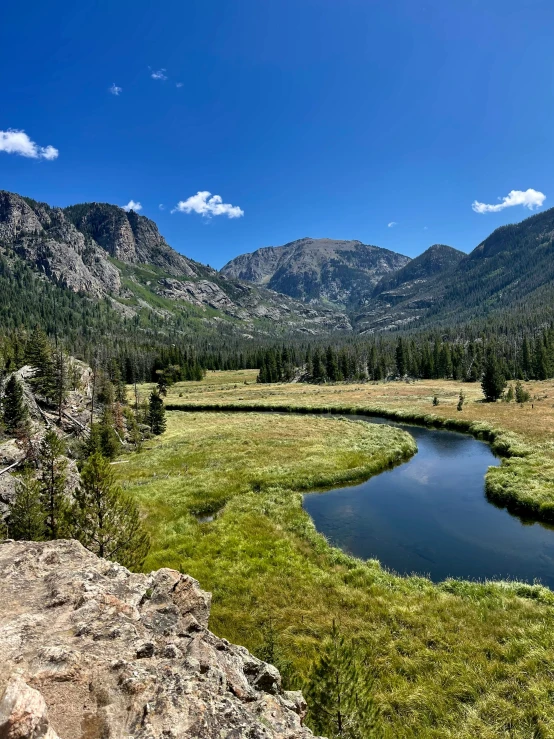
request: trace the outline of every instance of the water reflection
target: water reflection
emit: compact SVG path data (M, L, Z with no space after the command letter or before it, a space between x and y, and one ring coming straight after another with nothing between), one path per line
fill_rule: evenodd
M488 467L500 464L487 445L465 434L433 430L411 425L393 424L385 419L361 418L365 421L399 426L415 436L419 451L409 462L381 474L360 485L304 496L304 507L313 519L318 530L326 535L332 543L363 559L376 558L385 566L402 574L419 573L428 575L436 582L450 576L474 579L510 578L532 582L537 579L554 589L554 535L551 527L521 519L489 503L484 493L484 477Z

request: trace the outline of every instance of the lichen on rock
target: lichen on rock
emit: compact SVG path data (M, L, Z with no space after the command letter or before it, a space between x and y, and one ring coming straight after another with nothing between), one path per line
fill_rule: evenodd
M99 559L75 541L36 542L7 541L0 544L0 696L4 695L0 716L0 737L47 737L51 739L100 739L107 737L142 739L219 739L225 737L257 739L309 739L313 735L302 724L306 706L300 693L283 691L278 671L241 648L215 636L208 629L211 598L193 578L165 568L147 575L132 573L118 564Z

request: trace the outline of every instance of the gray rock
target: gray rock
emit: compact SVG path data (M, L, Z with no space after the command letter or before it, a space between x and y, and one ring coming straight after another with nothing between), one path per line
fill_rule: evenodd
M39 691L29 687L21 677L14 674L7 683L0 705L0 738L5 739L60 739L54 731L49 724L47 708L44 698Z
M119 272L109 261L104 250L77 230L61 209L51 208L45 204L23 199L16 194L0 191L0 242L9 245L18 256L33 263L37 270L59 285L76 292L84 292L99 297L106 293L118 293L121 284Z
M31 705L26 715L32 716L27 732L1 735L25 738L126 737L137 739L220 739L224 737L271 739L310 739L312 733L301 724L307 707L299 693L282 691L279 671L249 654L247 650L215 636L207 629L211 599L193 578L165 568L147 575L131 573L117 564L99 559L72 540L40 543L6 541L0 544L0 696L7 688L3 718L14 715L13 705Z

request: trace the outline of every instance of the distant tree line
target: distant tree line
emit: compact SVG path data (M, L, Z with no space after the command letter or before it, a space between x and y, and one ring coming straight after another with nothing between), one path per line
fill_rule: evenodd
M534 336L525 335L515 339L506 337L484 336L468 339L461 337L454 340L442 337L414 336L387 337L381 336L369 342L361 338L342 346L317 346L297 347L293 352L287 347L261 350L258 383L288 381L294 378L300 381L316 383L352 381L374 381L403 378L410 379L451 379L463 382L480 382L486 370L493 362L496 372L506 380L544 380L554 376L554 327L548 327Z

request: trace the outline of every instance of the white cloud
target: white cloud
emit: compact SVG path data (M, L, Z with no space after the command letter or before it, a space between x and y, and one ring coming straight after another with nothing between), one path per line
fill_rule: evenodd
M388 228L392 228L396 226L397 224L396 222L392 221L388 223Z
M159 206L158 206L161 211L165 210L165 205L163 204L159 204Z
M176 85L177 88L179 88L183 87L184 83L180 82L177 82Z
M131 209L132 210L136 212L140 211L142 208L141 202L135 201L131 199L126 205L122 206L123 210L127 211L128 213Z
M500 203L492 205L474 201L471 208L477 213L498 212L510 207L521 205L531 210L542 206L546 197L544 194L533 189L529 189L525 191L513 190L506 197L502 198Z
M40 146L30 139L30 138L23 130L9 129L5 131L0 130L0 152L12 153L29 158L52 160L56 159L59 154L59 150L50 145L44 147Z
M157 80L161 80L163 81L168 79L166 73L165 75L166 69L164 68L161 69L156 71L151 72L151 78Z
M114 83L112 83L112 85L108 88L110 93L116 96L119 96L122 91L122 88L118 86Z
M181 212L189 213L194 212L207 217L226 215L230 218L237 218L243 216L244 212L240 207L229 204L223 203L221 196L217 195L212 196L210 192L206 191L200 191L195 195L190 197L185 201L180 201L174 209L170 213Z

